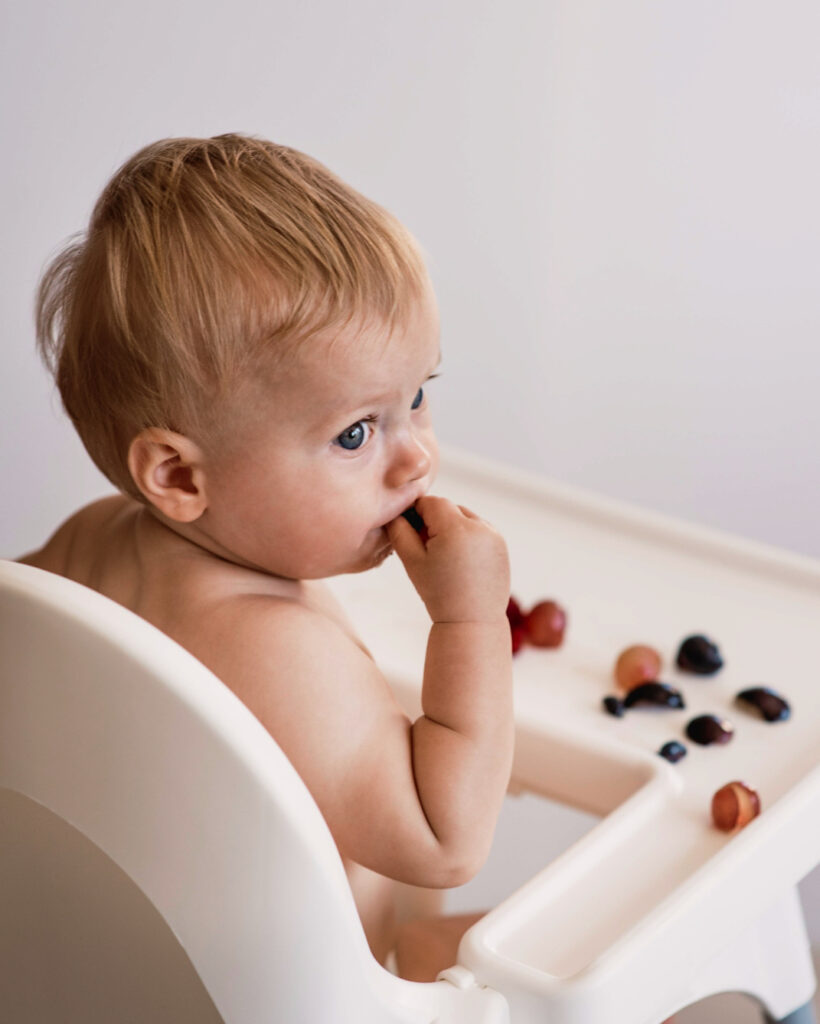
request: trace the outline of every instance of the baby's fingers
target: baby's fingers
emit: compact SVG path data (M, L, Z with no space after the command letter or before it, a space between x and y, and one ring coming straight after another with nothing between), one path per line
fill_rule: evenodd
M419 554L425 552L425 545L421 535L401 514L385 526L388 537L396 552L402 560L415 554Z
M448 499L431 495L425 495L415 501L415 511L420 514L428 531L429 537L434 537L445 530L452 524L461 518L458 507Z

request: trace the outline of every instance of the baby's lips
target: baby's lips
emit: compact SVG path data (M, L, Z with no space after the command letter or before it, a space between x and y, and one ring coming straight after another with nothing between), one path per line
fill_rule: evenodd
M401 514L420 536L422 542L426 543L429 537L427 529L423 519L414 506L410 506L408 509L404 510Z

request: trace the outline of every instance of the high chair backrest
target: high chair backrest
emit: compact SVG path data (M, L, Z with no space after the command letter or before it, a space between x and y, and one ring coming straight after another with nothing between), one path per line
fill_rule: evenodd
M310 794L276 743L249 710L199 661L151 625L106 598L74 582L25 565L0 560L0 785L28 796L75 827L120 866L150 900L174 932L227 1024L355 1022L359 1024L462 1019L452 984L412 985L388 975L370 955L334 841Z

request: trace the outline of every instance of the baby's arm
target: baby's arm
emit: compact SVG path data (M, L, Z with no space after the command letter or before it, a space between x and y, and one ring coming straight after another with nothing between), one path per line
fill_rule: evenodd
M402 518L390 525L390 537L433 620L427 647L422 696L422 716L411 726L415 785L427 820L442 849L451 851L464 881L475 874L486 858L509 777L513 747L511 644L506 609L510 591L509 564L504 539L472 512L439 498L425 497L416 504L425 521L428 539L425 545Z
M444 499L427 497L417 503L430 535L426 546L403 519L390 525L391 539L434 620L429 637L422 695L423 715L412 724L403 713L376 665L339 626L299 604L279 601L272 616L269 597L245 598L219 626L211 624L201 658L235 690L279 742L318 803L343 856L390 877L421 886L444 887L461 884L474 875L486 857L509 776L512 754L511 644L505 611L509 593L509 569L505 543L489 525Z

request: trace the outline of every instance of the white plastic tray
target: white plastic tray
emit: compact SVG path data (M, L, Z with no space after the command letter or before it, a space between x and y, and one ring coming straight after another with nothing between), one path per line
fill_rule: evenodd
M556 598L569 612L565 643L559 650L524 649L513 661L517 733L514 779L520 786L603 816L592 830L470 930L460 956L482 982L509 990L512 978L522 992L554 1004L557 1019L576 1019L618 999L632 1006L631 1020L641 1019L635 993L686 957L687 969L695 972L815 866L820 853L820 562L624 505L448 449L433 492L467 506L502 530L510 549L513 593L526 608L541 599ZM417 715L429 618L397 558L393 555L376 572L332 579L333 590L410 714ZM615 692L611 669L620 650L634 643L649 643L664 656L663 680L681 688L687 707L677 711L632 709L620 720L603 712L602 697ZM713 828L710 813L711 795L726 782L742 779L760 792L763 814L741 831L728 835ZM698 677L677 671L673 659L682 638L702 632L718 643L726 664L714 677ZM769 724L734 702L737 692L753 685L769 685L787 698L793 711L789 721ZM702 747L689 741L683 731L690 718L708 711L730 719L737 730L729 745ZM656 753L671 738L686 744L688 755L673 766Z

